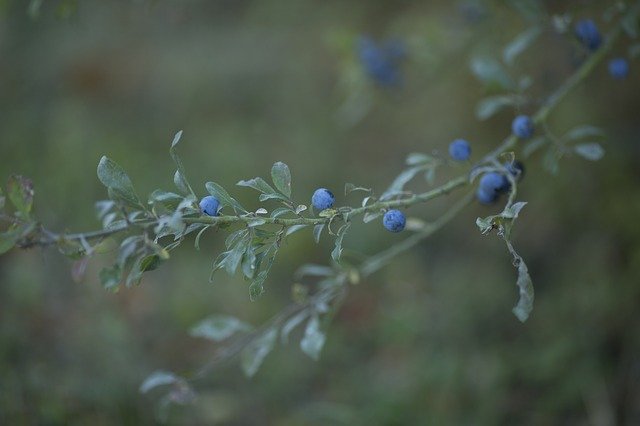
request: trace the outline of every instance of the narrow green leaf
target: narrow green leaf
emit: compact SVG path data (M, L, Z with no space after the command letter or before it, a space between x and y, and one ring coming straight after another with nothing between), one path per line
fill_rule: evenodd
M181 139L183 132L184 131L180 130L174 136L174 138L171 144L171 148L175 148L175 147Z
M352 192L359 191L368 192L369 194L372 190L369 188L358 186L352 183L346 183L344 189L345 196Z
M276 218L292 211L290 208L284 207L278 207L272 211L270 216L273 218Z
M402 172L396 177L392 183L382 195L379 199L384 200L398 194L402 193L405 185L419 173L424 170L425 170L425 166L421 165L422 166L415 166L407 169Z
M224 264L226 272L230 275L234 275L236 271L249 244L250 240L249 238L243 238L234 246L227 256Z
M342 245L344 237L350 226L350 222L346 222L338 231L335 241L335 245L331 255L334 261L338 262L340 259L343 250Z
M303 224L296 224L298 225L293 225L286 229L285 236L288 236L298 231L307 227L309 225Z
M237 333L247 332L253 329L249 324L245 323L234 317L223 315L214 315L203 320L190 329L190 336L204 338L217 342L222 341Z
M249 245L243 256L241 264L242 270L245 277L249 279L253 279L255 275L256 271L257 258L255 253L254 246Z
M209 229L210 225L206 225L200 230L196 236L194 243L194 247L198 250L200 250L200 240L202 236L207 229Z
M321 331L319 319L317 315L313 315L308 322L306 327L305 332L300 344L302 351L313 359L318 360L321 351L324 345L326 338L325 334Z
M422 153L411 153L406 157L405 163L410 166L423 165L430 163L433 163L435 159L430 155Z
M300 279L305 276L313 276L326 277L334 275L334 269L328 266L322 265L310 264L306 264L297 269L294 275L295 275L296 279Z
M248 377L252 377L259 369L267 355L272 351L277 337L277 329L272 327L265 332L246 346L241 353L241 364L243 371Z
M605 152L601 145L597 143L593 142L594 143L587 143L575 145L573 148L573 151L580 156L590 161L598 161L604 156Z
M499 62L491 58L483 57L477 57L472 59L471 64L471 70L478 80L489 86L496 86L502 89L515 89L515 84L511 78Z
M252 179L239 181L236 185L245 187L249 187L254 189L265 194L277 195L276 191L263 179L258 177Z
M290 171L288 167L285 163L281 162L276 162L272 167L271 172L272 180L276 188L283 194L288 198L291 196L291 176Z
M525 322L528 318L533 308L534 296L534 290L531 278L528 272L528 269L521 257L518 264L518 278L516 284L519 290L519 299L516 306L512 309L514 314L521 322Z
M288 319L283 325L281 331L281 342L284 344L288 343L288 337L292 330L296 328L300 324L309 316L309 311L305 309Z
M223 187L218 184L214 182L206 182L205 186L209 193L217 198L220 202L222 207L229 206L233 208L236 213L242 212L246 213L248 211L238 203L235 199L231 197Z
M526 30L520 34L503 49L503 59L506 64L510 66L514 63L516 57L526 50L538 37L542 33L541 28L535 26Z
M485 120L490 118L497 113L506 107L516 105L517 101L515 97L510 95L497 95L484 98L485 99L480 100L476 107L476 117L481 120Z
M589 125L581 125L575 127L566 133L563 137L564 140L574 141L585 138L591 138L604 137L605 133L602 129L595 126Z
M259 299L264 293L264 283L268 274L268 270L264 270L259 272L257 276L251 283L249 287L249 295L251 301L255 301Z
M11 175L8 180L7 187L7 196L16 209L24 219L28 217L32 207L34 194L33 184L31 180L19 175Z
M171 372L157 370L159 371L154 371L154 372L146 378L139 388L139 392L146 393L151 390L159 386L168 385L176 383L181 379Z
M118 287L122 278L122 271L119 265L114 265L111 267L106 267L102 269L99 273L99 277L102 284L105 289L111 291L115 291Z
M313 236L316 243L319 243L322 232L324 230L325 224L317 224L319 225L315 225L313 229Z
M197 198L192 188L187 179L185 170L180 158L179 157L176 150L176 147L182 136L183 133L181 129L175 135L170 148L170 154L173 160L177 167L177 169L174 175L174 183L179 190L185 194L193 196L195 198Z

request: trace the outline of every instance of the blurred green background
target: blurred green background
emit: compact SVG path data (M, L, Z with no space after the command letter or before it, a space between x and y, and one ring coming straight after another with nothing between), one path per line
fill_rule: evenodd
M506 136L514 112L508 110L483 123L474 118L475 105L487 93L469 72L469 58L480 52L496 52L530 24L513 1L204 1L119 1L43 2L35 18L28 13L28 2L3 0L0 19L0 176L18 173L34 178L37 216L52 229L78 231L99 228L93 205L107 195L94 174L100 155L109 155L127 170L141 195L158 188L172 189L173 165L167 151L175 131L184 129L180 152L191 181L202 196L208 179L223 184L246 205L258 207L254 192L233 186L238 180L267 174L274 160L288 163L293 175L293 196L304 203L318 185L333 188L340 204L356 204L358 198L341 196L344 181L372 187L380 194L401 168L409 152L444 152L450 140L461 136L471 141L476 159ZM549 126L559 134L578 124L594 124L607 129L606 158L595 164L576 158L564 159L557 177L543 171L539 155L526 160L527 173L518 197L529 202L515 229L514 243L528 264L537 291L533 316L523 325L510 313L517 296L514 268L504 246L495 236L482 237L474 221L500 209L473 205L444 230L353 289L331 327L321 359L314 363L293 344L277 347L254 378L247 380L233 362L197 384L200 396L192 406L170 408L169 424L307 425L345 424L588 425L640 424L640 174L639 65L636 61L626 82L612 81L603 65L555 111ZM110 258L92 260L84 283L72 282L69 261L53 250L12 251L0 258L0 424L150 424L158 422L154 395L140 395L136 388L153 369L190 370L206 362L214 347L187 334L188 328L211 313L229 314L259 325L289 303L293 271L304 262L328 263L330 239L316 246L308 232L296 233L282 249L261 301L249 303L246 283L221 273L214 285L208 283L210 263L220 250L224 232L209 233L199 252L186 243L159 270L146 275L141 286L114 294L102 290L96 273ZM576 45L550 31L518 61L516 69L535 78L533 94L540 97L556 88L577 67ZM368 82L356 61L354 43L359 34L405 39L409 55L403 66L404 84L396 89L381 89ZM364 253L374 253L402 239L373 223L354 227L344 245ZM607 1L548 2L548 12L593 16L605 30L610 25L600 19ZM452 200L411 208L410 214L430 221ZM615 49L624 55L628 41Z

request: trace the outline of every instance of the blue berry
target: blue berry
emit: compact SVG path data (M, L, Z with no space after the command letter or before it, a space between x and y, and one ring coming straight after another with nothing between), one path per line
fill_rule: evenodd
M401 231L405 228L406 222L406 217L402 212L398 210L393 209L386 212L383 217L383 225L388 231L396 233Z
M476 192L476 197L480 203L485 204L491 204L495 202L498 198L499 194L498 193L494 191L490 191L486 190L481 187L479 187Z
M321 211L332 207L335 201L335 197L328 189L324 188L318 188L314 193L311 200L313 206L316 210Z
M510 184L508 179L503 175L499 173L495 172L491 172L483 175L480 180L479 184L479 188L488 193L492 193L499 194L508 191Z
M525 115L519 115L513 120L512 125L512 132L518 137L522 139L528 139L533 135L535 130L533 120L529 116Z
M582 19L576 23L575 28L575 34L581 43L590 50L594 51L599 48L602 42L602 38L598 29L596 25L593 20L589 19Z
M199 204L201 211L205 214L211 216L217 216L220 205L219 201L216 197L209 195L202 198Z
M463 161L468 160L471 154L471 148L468 142L462 139L457 139L450 143L449 148L449 153L452 159L459 161Z
M616 79L619 80L626 78L629 72L629 65L626 59L622 58L615 58L610 61L608 65L608 69L611 76Z
M395 40L387 41L383 46L378 46L374 40L368 37L361 37L358 41L357 47L359 59L366 73L379 85L389 87L401 85L401 74L399 68L399 64L406 55L406 49L404 44L399 40Z

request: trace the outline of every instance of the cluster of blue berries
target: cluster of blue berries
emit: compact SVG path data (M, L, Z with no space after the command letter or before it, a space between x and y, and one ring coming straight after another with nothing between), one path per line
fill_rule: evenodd
M325 188L318 188L313 194L311 200L313 208L318 211L322 211L333 207L335 201L335 197L331 191ZM400 210L388 210L383 217L383 226L388 230L392 232L400 232L405 228L406 222L406 217Z
M406 46L401 40L388 40L379 45L372 38L363 36L359 38L357 45L357 50L359 59L367 75L373 79L377 84L387 87L391 87L400 85L402 81L402 77L400 69L400 64L406 56Z
M498 200L500 195L509 192L511 185L509 179L503 174L496 172L490 172L483 175L480 179L478 188L476 192L476 197L481 204L491 204ZM504 166L515 179L521 179L524 174L524 165L519 161L513 161L515 162L505 164Z
M577 22L574 29L575 34L579 41L590 51L594 51L598 49L602 43L602 37L595 22L590 19L582 19ZM629 66L628 62L625 58L619 57L610 60L608 64L608 70L610 75L615 79L620 80L626 78L629 72Z

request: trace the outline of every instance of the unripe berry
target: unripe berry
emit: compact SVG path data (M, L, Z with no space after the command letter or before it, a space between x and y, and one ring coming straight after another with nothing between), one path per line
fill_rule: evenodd
M311 200L313 206L316 210L321 211L332 207L335 201L334 195L328 189L324 188L318 188L314 193Z
M469 144L466 140L461 139L457 139L450 143L449 148L449 153L452 159L458 161L465 161L469 159L471 154L471 148Z
M629 65L626 59L622 58L615 58L610 61L608 65L608 69L611 76L615 79L620 80L626 78L628 74L629 70Z
M401 231L405 228L406 222L406 217L400 210L393 209L386 212L383 217L383 225L388 231L396 233Z
M215 197L211 195L202 198L199 204L201 211L205 214L211 216L218 216L218 212L220 205L219 200Z
M596 25L593 20L589 19L582 19L576 23L575 28L575 34L581 43L591 51L595 51L600 46L602 42L602 38L598 29Z
M519 115L513 120L512 125L512 132L518 137L522 139L528 139L533 135L535 130L533 120L529 116L525 115Z

